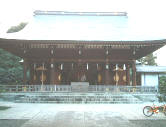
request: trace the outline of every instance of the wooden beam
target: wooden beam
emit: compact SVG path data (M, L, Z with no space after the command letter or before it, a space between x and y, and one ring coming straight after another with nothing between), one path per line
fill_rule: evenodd
M133 60L132 67L132 85L135 86L136 86L136 62L137 61Z
M57 59L51 58L55 60L55 62L79 62L81 60L82 63L86 63L90 62L95 63L104 63L107 61L104 59ZM109 58L108 62L111 63L131 63L134 61L132 60L120 60L112 59L110 60ZM40 62L44 61L48 61L50 60L45 58L41 59L33 59L32 57L31 61L33 62L33 61L37 62L41 63Z

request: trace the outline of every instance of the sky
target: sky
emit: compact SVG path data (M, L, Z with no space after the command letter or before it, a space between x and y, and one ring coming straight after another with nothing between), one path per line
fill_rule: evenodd
M125 11L127 12L130 19L131 24L135 25L135 24L138 20L140 25L142 24L140 23L146 23L148 28L150 29L156 29L156 31L166 35L166 9L165 4L166 6L166 1L164 0L3 0L2 2L1 0L0 11L0 38L3 34L10 26L17 25L21 22L28 22L32 19L33 15L33 11L38 10L44 10L65 11L98 11L102 12L107 11L105 12L116 11ZM166 47L164 47L154 53L158 56L157 61L158 65L165 66L166 66L165 53L166 55ZM151 23L156 24L152 27Z

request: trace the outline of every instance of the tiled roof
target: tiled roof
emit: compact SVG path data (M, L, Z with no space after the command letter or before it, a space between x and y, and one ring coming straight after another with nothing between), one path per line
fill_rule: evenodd
M137 72L146 72L153 73L151 72L160 73L166 73L166 66L155 66L141 65L137 65L136 68Z
M139 24L138 20L133 26L133 22L131 26L131 22L130 17L128 17L126 12L74 12L52 11L36 11L33 20L21 31L17 33L8 34L5 38L15 39L38 40L66 40L89 41L100 41L98 42L105 41L134 41L149 41L166 39L166 36L164 36L156 30L154 30L152 25L152 29L146 28L146 24Z
M87 16L127 16L127 12L77 12L63 11L43 11L37 10L33 12L35 13L33 14L38 15L72 15Z

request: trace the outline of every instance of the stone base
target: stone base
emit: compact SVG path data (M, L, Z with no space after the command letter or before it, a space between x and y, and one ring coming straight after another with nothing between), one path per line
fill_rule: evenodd
M89 84L89 82L71 82L71 86L72 92L88 92Z

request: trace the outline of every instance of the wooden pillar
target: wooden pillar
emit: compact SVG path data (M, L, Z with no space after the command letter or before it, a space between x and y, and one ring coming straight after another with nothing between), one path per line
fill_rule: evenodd
M133 60L132 67L132 85L135 86L136 86L136 62L137 61Z
M51 86L53 84L55 84L55 65L54 64L55 60L52 58L50 61L50 82Z
M58 85L61 84L62 76L62 72L61 74L62 70L61 71L62 64L58 64L58 62L56 66L56 63L54 63L54 65L52 69L50 71L50 77L51 75L50 80L50 84L54 84ZM52 65L51 64L51 66L52 66Z
M127 85L130 85L130 65L127 65Z
M97 72L97 84L99 85L103 84L103 77L102 72L102 68L100 64L96 64Z
M116 66L115 69L115 78L116 86L118 86L119 82L119 73L118 75L119 69L118 64L114 65Z
M38 78L37 80L37 74L36 69L37 63L34 63L33 66L33 82L36 86L37 83Z
M77 65L77 81L80 82L81 81L82 69L82 63L81 59L79 59Z
M34 73L33 64L31 64L29 70L30 68L30 85L34 84L34 79L33 81Z
M27 59L24 59L23 66L23 84L26 85L27 83L27 71L28 67L27 64Z

